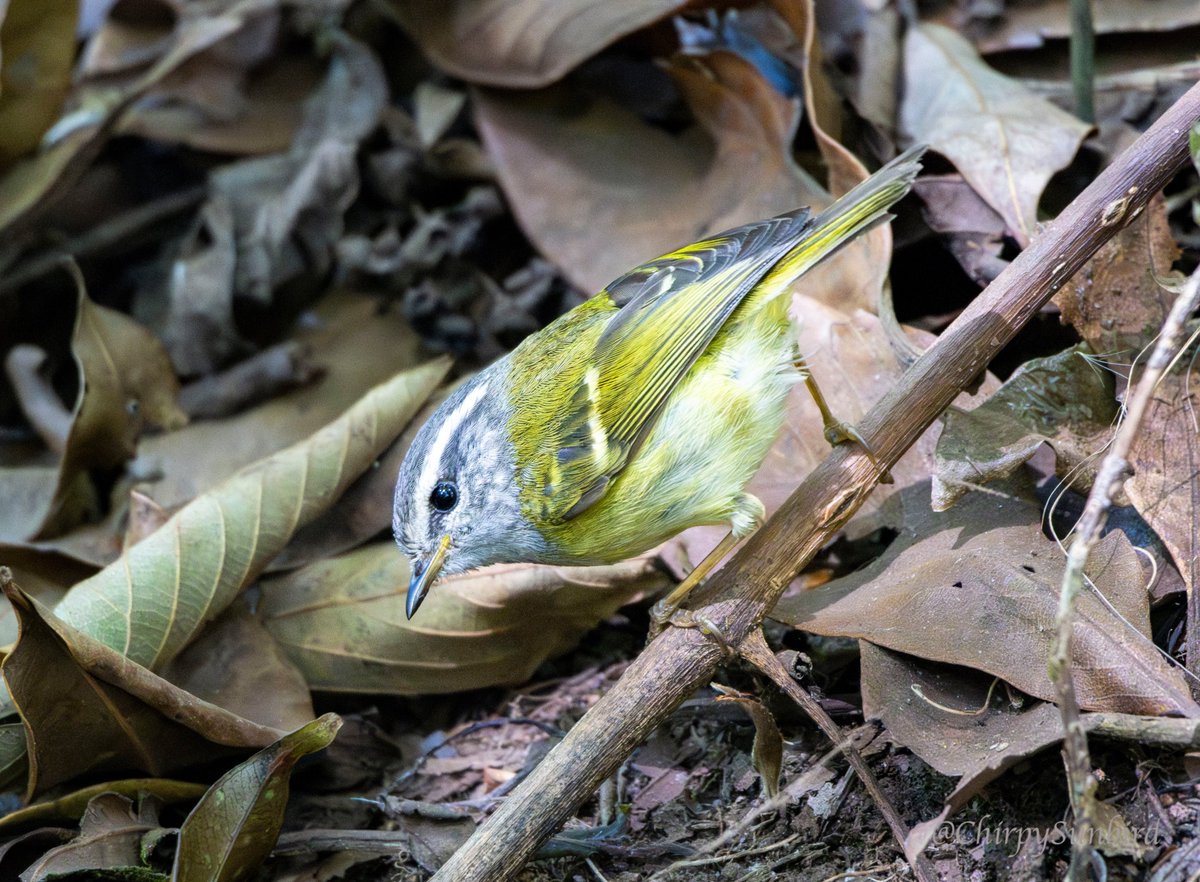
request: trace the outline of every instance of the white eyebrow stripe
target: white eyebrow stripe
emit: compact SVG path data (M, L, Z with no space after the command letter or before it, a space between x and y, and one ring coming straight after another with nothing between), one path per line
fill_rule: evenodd
M442 476L442 459L451 440L461 427L466 418L478 405L488 391L488 381L483 381L469 392L446 418L439 428L438 432L425 457L416 487L417 531L416 537L419 541L428 535L429 521L429 510L428 499L436 483Z

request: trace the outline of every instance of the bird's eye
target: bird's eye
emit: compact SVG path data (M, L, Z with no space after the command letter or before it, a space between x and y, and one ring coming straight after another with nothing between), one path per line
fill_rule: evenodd
M436 511L447 512L454 508L458 500L458 490L456 485L449 481L439 481L433 489L430 498L430 503Z

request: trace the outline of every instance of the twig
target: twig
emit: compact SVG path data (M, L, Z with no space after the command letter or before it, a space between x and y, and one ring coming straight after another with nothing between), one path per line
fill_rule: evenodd
M1168 369L1183 336L1184 324L1200 303L1200 269L1187 281L1170 310L1144 370L1125 406L1125 415L1108 452L1100 466L1068 552L1057 612L1057 633L1048 665L1050 675L1056 687L1064 728L1064 753L1074 817L1071 861L1067 877L1074 882L1086 880L1090 862L1092 834L1095 826L1095 792L1097 781L1092 773L1085 727L1080 718L1070 663L1075 600L1083 587L1083 572L1091 549L1100 536L1115 489L1129 471L1129 457L1157 384Z
M739 647L743 657L774 681L818 726L834 745L843 741L843 734L821 705L792 678L768 646L761 631L757 629L749 634ZM909 835L909 828L884 792L869 766L856 749L848 744L845 750L847 759L880 809L896 840L903 847ZM913 870L919 880L933 882L939 877L930 861L921 854L913 863Z
M1186 162L1186 132L1200 115L1200 83L1183 95L1153 126L1122 154L988 286L857 426L876 455L877 466L857 445L839 445L805 480L777 512L698 593L717 600L700 610L735 645L747 638L796 575L866 499L883 469L889 468L1051 297L1123 224L1102 225L1120 199L1128 206L1123 221L1137 213ZM708 683L724 656L722 649L696 629L670 628L645 649L624 674L436 875L437 882L502 881L512 879L536 850L657 725L694 690Z
M294 341L289 341L265 349L223 371L191 382L181 390L178 399L179 406L191 417L212 419L229 415L295 388L313 382L321 376L323 370L311 362L311 351L307 345Z
M1090 0L1070 0L1070 67L1076 116L1088 123L1095 123L1094 96L1095 62L1095 33Z

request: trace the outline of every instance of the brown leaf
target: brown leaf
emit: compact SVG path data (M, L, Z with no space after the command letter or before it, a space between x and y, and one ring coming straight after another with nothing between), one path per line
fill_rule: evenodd
M969 494L947 513L930 512L926 486L918 483L888 500L893 513L904 510L900 534L880 558L857 572L815 590L781 599L771 616L803 629L824 635L856 637L921 658L969 667L1002 677L1026 693L1050 701L1057 696L1045 664L1055 632L1058 591L1065 563L1063 551L1040 533L1041 511L1026 489L1017 484ZM1112 532L1092 551L1085 573L1117 612L1113 612L1090 590L1083 593L1077 605L1072 668L1079 705L1086 709L1148 714L1198 716L1200 712L1180 674L1165 661L1149 638L1149 613L1142 569L1136 552L1123 533Z
M1132 378L1137 381L1136 356L1153 341L1176 295L1161 282L1180 253L1168 225L1166 206L1162 194L1156 194L1143 213L1107 243L1054 299L1064 316L1095 351L1119 363L1133 363ZM1134 445L1131 461L1135 473L1123 486L1131 501L1167 546L1189 589L1197 584L1198 528L1200 521L1200 496L1197 492L1200 456L1196 414L1200 411L1200 374L1185 356L1178 367L1158 384Z
M341 414L349 401L358 399L373 387L420 362L420 341L396 309L382 309L374 298L346 294L325 298L316 309L314 326L297 334L295 339L310 348L324 372L319 382L278 397L252 409L227 418L197 421L181 430L144 439L139 449L139 463L145 463L145 473L161 472L161 478L141 482L137 488L169 511L210 490L248 464L305 438ZM427 373L428 386L413 392L425 400L444 374Z
M1090 127L985 64L966 40L940 25L926 23L910 28L905 41L905 92L901 108L901 126L908 138L924 143L950 159L975 190L1003 217L1023 245L1027 244L1036 227L1038 201L1051 176L1070 162Z
M119 466L134 455L137 442L146 424L175 429L187 421L174 402L179 387L161 345L149 331L119 312L92 303L81 286L71 347L78 371L79 388L65 449L57 469L52 496L32 505L16 495L14 508L0 501L0 531L8 541L51 537L75 525L82 514L78 500L94 497L88 470Z
M52 145L36 154L18 161L0 176L0 231L6 236L15 236L29 231L34 223L68 193L90 166L121 118L142 95L190 58L239 29L244 23L244 9L235 8L218 15L203 18L179 33L170 50L126 89L100 96L96 107L90 108L54 139Z
M39 882L75 872L137 867L143 866L143 841L147 834L162 829L153 813L138 812L129 798L115 793L101 793L90 801L81 819L79 835L73 840L47 852L21 874L21 882Z
M33 150L59 114L69 89L75 54L75 30L79 12L79 0L8 0L0 9L0 167Z
M1009 264L1001 256L1005 235L1012 235L1004 221L970 186L960 174L924 176L914 182L914 190L925 204L923 215L930 228L943 236L949 249L969 276L978 284L987 285Z
M796 319L798 343L835 416L853 425L893 386L904 370L888 340L880 319L861 310L849 315L799 294L793 298L792 314ZM800 383L790 393L785 424L759 470L746 489L763 501L769 515L777 509L813 467L829 454L830 448L824 437L821 417L807 389ZM877 510L892 493L914 483L925 481L934 469L934 453L941 427L936 425L927 430L891 470L895 484L878 486L863 508L864 514ZM727 531L727 527L700 527L687 531L670 543L665 554L668 564L676 565L674 547L680 548L693 565L704 557ZM962 394L957 401L961 407L981 401L1000 384L989 374L974 397ZM932 335L909 329L908 333L914 344L928 346L934 339Z
M140 770L159 776L241 749L269 744L279 733L200 700L67 625L7 580L2 586L20 621L21 635L0 669L26 730L30 762L27 798L86 773Z
M606 567L574 568L504 565L449 578L433 587L416 619L409 621L404 613L404 591L409 579L408 559L388 540L263 581L261 611L263 623L305 675L311 689L402 694L442 693L524 681L543 660L571 648L581 635L626 602L666 587L667 580L648 557Z
M730 701L738 704L747 712L755 726L755 736L752 748L752 758L755 769L762 779L764 793L768 798L778 794L783 755L783 739L773 714L762 702L753 697L713 684L720 693L714 701Z
M202 796L207 789L205 785L192 782L153 778L137 779L126 779L95 784L54 799L35 803L9 813L0 818L0 833L7 835L12 831L36 824L70 821L78 821L93 798L111 792L134 800L150 794L164 805L191 802Z
M313 720L315 715L310 694L302 673L290 662L274 639L242 604L230 608L162 671L164 677L187 692L246 718L281 731L291 731Z
M1100 355L1127 364L1158 332L1175 296L1158 279L1167 276L1180 253L1169 228L1165 200L1160 192L1155 195L1142 213L1101 247L1096 254L1054 297L1063 319L1074 327L1093 350ZM1121 222L1124 217L1119 205L1113 207L1113 222Z
M1063 732L1060 710L1052 703L1028 700L1026 708L1013 708L1004 698L1003 688L997 698L992 688L995 678L968 668L928 662L863 641L860 645L863 716L882 720L892 737L944 775L974 779L977 786L981 786L1024 758L1061 740Z
M1070 478L1082 493L1090 486L1095 467L1076 470L1104 450L1113 431L1118 411L1111 374L1085 360L1086 348L1073 347L1057 355L1026 361L987 401L972 410L948 409L936 450L936 470L933 481L932 506L935 511L946 510L972 487L1011 475L1045 442L1055 451L1058 475Z
M24 545L11 545L0 543L0 566L8 566L13 574L13 579L29 594L50 607L61 599L72 585L94 574L96 569L65 555ZM0 604L0 645L6 646L14 642L18 635L17 621L10 604Z
M157 669L168 663L253 580L299 528L320 513L350 485L400 433L446 371L449 363L441 358L399 375L369 391L341 416L299 443L253 464L182 508L165 525L97 574L73 587L55 609L57 616L135 661Z
M667 16L686 5L685 0L638 0L634 2L608 3L603 0L449 0L445 2L416 4L391 0L388 6L431 61L444 71L469 82L514 88L536 88L555 82L573 68L618 39Z
M770 86L750 63L729 52L717 51L701 59L677 58L668 68L703 131L690 129L674 137L606 99L586 98L564 86L527 94L480 90L476 95L476 115L483 139L517 218L541 252L558 265L576 286L595 292L633 266L725 228L806 205L827 205L828 195L792 160L791 147L800 109ZM824 288L815 272L806 277L810 293L823 299L856 302L861 292ZM826 266L856 259L852 251L833 258ZM605 247L596 248L597 231L602 231Z
M975 42L981 52L990 53L1012 49L1027 50L1044 45L1047 40L1066 40L1070 35L1069 0L1040 0L1034 3L1007 4L1002 15L997 17ZM1200 24L1200 8L1191 0L1157 0L1151 3L1131 3L1126 0L1091 0L1092 28L1095 34L1129 34L1137 32L1164 32Z

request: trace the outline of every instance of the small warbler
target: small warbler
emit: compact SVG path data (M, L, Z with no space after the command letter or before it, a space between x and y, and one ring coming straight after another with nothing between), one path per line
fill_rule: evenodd
M438 408L415 438L398 474L393 507L394 538L412 563L406 610L411 619L437 577L504 561L580 565L612 563L639 554L693 525L729 523L730 534L657 609L655 619L661 626L693 586L764 519L764 506L744 489L764 459L785 418L785 399L794 382L807 380L822 413L830 443L862 439L832 417L796 351L787 295L795 279L859 234L891 218L887 210L910 190L922 147L899 156L813 218L808 208L741 226L670 253L633 269L472 377Z

